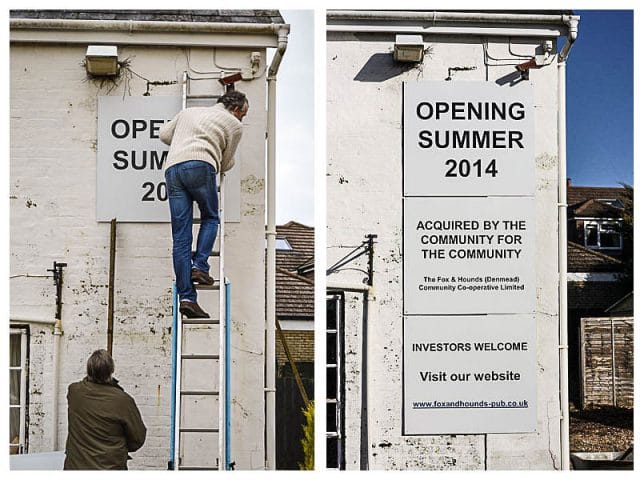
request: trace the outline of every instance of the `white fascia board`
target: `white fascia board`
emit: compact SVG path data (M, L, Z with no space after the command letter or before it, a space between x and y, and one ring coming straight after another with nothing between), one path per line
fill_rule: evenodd
M602 273L580 272L567 272L567 282L613 282L618 280L618 275L614 273Z
M623 221L622 217L608 218L610 217L573 217L568 220L574 220L595 221Z
M314 322L306 320L279 320L281 330L286 331L314 331Z

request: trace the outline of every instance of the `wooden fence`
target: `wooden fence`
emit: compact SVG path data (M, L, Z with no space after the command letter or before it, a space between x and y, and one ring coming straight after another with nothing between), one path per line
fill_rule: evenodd
M600 318L581 318L581 348L580 352L581 368L580 376L582 408L587 408L597 405L608 405L633 408L633 373L634 351L633 317L604 317Z

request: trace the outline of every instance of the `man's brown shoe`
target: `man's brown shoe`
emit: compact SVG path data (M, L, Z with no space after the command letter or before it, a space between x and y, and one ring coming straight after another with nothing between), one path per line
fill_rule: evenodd
M209 318L209 314L204 311L197 303L188 301L180 301L179 312L189 318Z
M191 278L192 282L198 283L204 285L213 285L214 279L206 273L197 269L193 268L191 272Z

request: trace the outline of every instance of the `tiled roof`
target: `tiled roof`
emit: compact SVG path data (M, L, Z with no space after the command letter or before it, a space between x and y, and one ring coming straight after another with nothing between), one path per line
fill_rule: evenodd
M621 187L597 187L575 186L569 185L567 188L567 202L570 206L593 199L618 199L623 200L625 189Z
M626 287L618 282L568 282L567 287L568 301L569 309L574 310L602 310L602 312L621 299L627 292Z
M621 299L614 304L607 308L605 312L613 315L616 314L633 314L633 292L630 292Z
M277 237L286 239L293 250L276 250L276 314L279 319L290 319L313 320L314 312L314 291L313 280L302 276L297 273L298 267L313 262L314 252L314 228L295 222L290 222L276 227Z
M314 285L312 281L296 274L277 267L276 274L276 314L279 319L290 319L313 320L314 312Z
M606 272L621 272L623 267L622 262L614 258L599 252L592 250L570 241L567 241L567 272L583 272L587 273Z
M611 206L596 199L591 199L570 206L568 209L568 213L569 217L586 217L609 218L621 218L622 214L622 209Z
M285 23L278 10L10 10L10 18L55 19L78 20L125 20L148 21L230 23L270 23L281 24Z
M307 263L309 260L313 260L314 252L314 228L293 221L284 225L276 226L277 238L285 238L291 246L293 250L276 250L276 265L281 268L291 271L295 270L300 266Z

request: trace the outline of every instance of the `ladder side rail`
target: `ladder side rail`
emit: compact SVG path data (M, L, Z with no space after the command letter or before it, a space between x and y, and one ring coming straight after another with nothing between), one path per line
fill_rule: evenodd
M224 431L225 435L225 462L224 466L226 470L231 470L231 384L231 344L231 307L230 299L231 295L231 284L225 277L225 354L224 358L225 372L225 427Z
M182 94L182 109L188 108L187 107L187 98L189 87L188 88L189 77L187 71L183 72Z
M224 209L225 174L221 172L219 176L219 226L218 230L219 252L219 270L218 275L220 288L219 291L219 351L220 355L219 366L219 403L219 433L218 437L219 449L219 470L226 470L226 465L225 461L226 455L225 451L226 425L226 374L225 363L227 354L225 337L228 326L226 320L225 290L223 291L225 280L224 268L225 252L224 248L225 226L225 207Z
M179 397L177 389L176 375L177 371L177 350L176 333L178 329L177 287L175 280L172 285L172 340L171 391L171 414L169 464L167 469L172 470L178 469L175 462L176 440L175 434L176 430L176 401Z
M181 393L182 389L182 368L183 368L181 356L182 356L182 342L183 338L181 317L178 313L177 302L177 293L174 301L176 302L175 311L175 331L174 338L176 371L174 372L175 390L177 397L175 400L175 411L174 416L177 427L174 428L174 469L179 471L182 447L181 440L180 426L182 425L181 413L182 407L182 397Z

